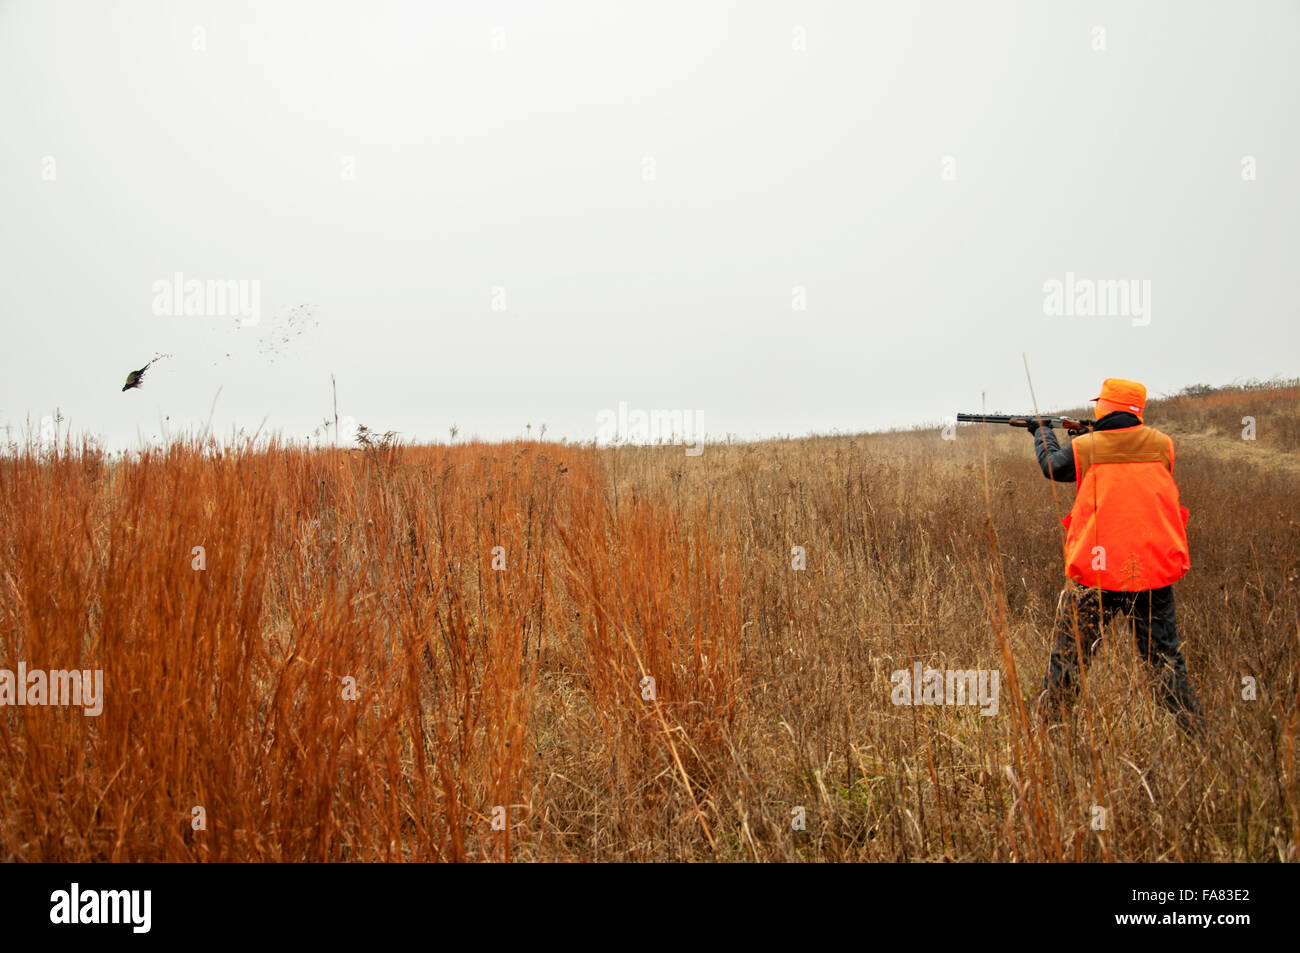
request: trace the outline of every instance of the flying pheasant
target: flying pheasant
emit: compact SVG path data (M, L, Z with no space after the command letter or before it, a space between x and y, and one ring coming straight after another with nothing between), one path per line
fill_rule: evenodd
M164 357L171 355L156 355L156 356L140 369L131 371L128 375L122 391L140 387L142 383L144 375L151 365Z

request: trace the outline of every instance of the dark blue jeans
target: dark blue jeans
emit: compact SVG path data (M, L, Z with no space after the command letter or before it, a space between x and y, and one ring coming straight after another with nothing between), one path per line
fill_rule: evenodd
M1066 589L1059 607L1054 633L1055 641L1044 680L1044 714L1050 721L1061 720L1072 707L1080 691L1080 664L1086 666L1106 624L1119 612L1127 615L1132 624L1137 651L1148 663L1155 678L1153 689L1156 699L1177 715L1180 726L1186 731L1197 732L1204 727L1204 716L1198 699L1188 680L1185 662L1179 647L1172 585L1158 589L1130 592L1083 588ZM1076 617L1079 637L1075 637Z

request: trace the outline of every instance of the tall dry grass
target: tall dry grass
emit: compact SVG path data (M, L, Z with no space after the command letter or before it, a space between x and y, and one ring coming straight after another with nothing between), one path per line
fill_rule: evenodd
M698 458L671 447L608 450L540 443L405 448L375 440L363 451L177 445L121 461L69 445L50 455L28 446L0 462L0 667L104 669L107 699L101 717L54 706L0 708L0 857L12 860L748 859L753 860L1293 860L1300 832L1296 771L1299 622L1295 389L1153 402L1148 421L1180 438L1176 475L1191 517L1192 573L1176 588L1185 654L1212 727L1203 747L1186 740L1149 694L1147 674L1120 622L1098 650L1085 698L1069 725L1046 733L1032 717L1062 575L1058 518L1072 493L1055 502L1024 433L969 427L947 442L935 431L711 446ZM890 673L919 660L932 667L1000 670L1000 711L892 705ZM1243 407L1257 410L1259 440L1239 440ZM1108 808L1107 830L1093 830L1094 805ZM1242 677L1257 679L1258 699L1242 699ZM793 546L806 548L807 570L792 569ZM194 546L205 547L206 569L192 569ZM207 830L191 825L201 805Z

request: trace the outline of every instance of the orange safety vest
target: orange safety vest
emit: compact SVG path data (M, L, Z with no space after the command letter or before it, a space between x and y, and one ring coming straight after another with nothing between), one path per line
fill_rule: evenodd
M1071 441L1078 487L1073 507L1063 522L1067 530L1065 557L1067 576L1082 585L1109 590L1138 591L1165 587L1180 579L1190 568L1189 548L1185 529L1189 511L1180 505L1178 489L1171 474L1174 458L1173 442L1168 435L1143 425L1119 429L1092 432Z

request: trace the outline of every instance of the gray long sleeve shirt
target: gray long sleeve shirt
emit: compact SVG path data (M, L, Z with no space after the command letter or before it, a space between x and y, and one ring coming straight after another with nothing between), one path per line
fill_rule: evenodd
M1057 482L1075 482L1077 478L1075 470L1073 452L1069 443L1063 448L1059 446L1055 433L1050 427L1035 427L1033 431L1037 459L1045 477ZM1141 425L1141 420L1132 413L1118 411L1106 415L1098 421L1092 430L1097 431L1126 428Z

